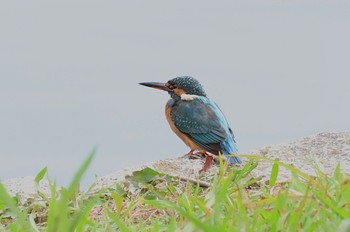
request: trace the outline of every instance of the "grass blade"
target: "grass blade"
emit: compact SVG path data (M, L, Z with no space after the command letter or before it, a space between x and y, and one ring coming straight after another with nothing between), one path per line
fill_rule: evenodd
M270 187L273 187L275 185L278 175L279 168L279 164L278 163L274 163L272 167L272 169L269 182Z

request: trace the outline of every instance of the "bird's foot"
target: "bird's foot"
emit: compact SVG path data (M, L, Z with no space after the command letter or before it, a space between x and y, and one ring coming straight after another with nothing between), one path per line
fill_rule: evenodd
M199 159L202 154L200 151L194 150L192 148L192 150L184 156L187 157L185 156L189 157L191 159Z
M195 150L191 149L190 152L189 151L186 155L190 157L191 156L195 155Z
M200 157L198 156L206 157L206 159L202 169L199 171L200 173L207 172L211 166L212 162L214 158L213 156L205 151L203 151L191 150L188 154L184 155L187 156L191 159L197 159Z
M201 168L200 173L203 173L208 171L211 166L213 160L213 156L210 155L206 153L205 152L206 156L206 160L204 164L202 170Z

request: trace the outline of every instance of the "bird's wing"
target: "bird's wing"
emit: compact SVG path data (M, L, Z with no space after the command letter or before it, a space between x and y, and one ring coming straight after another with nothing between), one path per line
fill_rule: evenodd
M216 103L214 103L216 107L220 110L222 116L226 122L228 127L229 127L228 130L229 128L229 132L232 136L233 141L235 142L235 136L232 130L228 125L226 118L223 114L221 110Z
M220 149L220 143L226 139L228 131L228 126L226 120L223 116L220 110L215 103L204 97L199 97L191 101L180 101L172 107L171 114L171 118L176 126L181 132L185 134L198 145L204 149L216 155Z

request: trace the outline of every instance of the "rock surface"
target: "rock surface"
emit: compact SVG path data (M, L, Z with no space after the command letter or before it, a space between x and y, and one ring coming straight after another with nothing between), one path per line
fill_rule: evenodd
M13 196L17 196L19 200L22 204L29 201L34 201L41 197L38 196L38 191L39 191L47 196L51 195L50 187L48 181L44 180L40 181L38 188L35 183L35 177L31 176L27 176L25 177L13 178L3 181L2 183L7 190L10 195Z
M350 133L346 132L338 133L328 133L321 133L315 136L306 137L300 140L285 144L269 146L249 154L254 155L258 155L273 159L277 159L286 164L292 165L298 169L310 175L316 175L315 170L315 164L326 174L331 175L339 163L342 171L346 173L350 173ZM271 163L265 162L260 162L258 167L252 173L258 176L265 176L265 179L268 179L272 167ZM290 171L282 167L281 166L279 173L278 180L287 180L291 178Z
M248 155L256 156L260 156L272 159L277 159L286 164L293 165L297 168L310 175L315 175L314 163L318 164L319 168L327 174L332 174L339 162L343 172L350 174L350 133L346 132L336 133L328 133L321 133L315 136L306 137L300 140L285 144L269 146L249 153ZM180 158L167 159L158 161L133 168L126 169L100 178L96 187L101 188L106 187L120 180L124 179L125 175L130 174L134 171L149 167L154 169L162 173L166 173L173 176L180 176L186 178L193 178L195 179L199 177L199 170L203 167L204 159L190 159L187 157L178 157ZM269 180L272 167L272 162L260 161L258 167L251 173L257 177L263 177L261 181ZM291 178L290 171L280 166L278 178L278 181L285 181ZM210 175L218 171L218 164L214 164L206 175ZM239 166L245 165L249 160L242 158L243 163Z
M350 173L350 132L332 133L327 132L319 134L315 136L306 137L300 140L285 144L269 146L262 149L251 152L247 155L262 156L267 158L276 159L287 164L292 165L306 173L311 175L315 175L315 163L327 174L332 174L339 162L343 172ZM203 167L204 159L190 159L187 157L178 157L180 158L167 159L149 163L136 167L128 168L99 178L94 189L97 190L110 186L119 181L124 180L126 175L130 175L134 171L149 167L162 173L166 173L173 176L180 176L186 178L191 178L195 179L199 177L199 170ZM11 195L20 195L22 199L31 198L36 191L34 181L34 177L25 177L23 178L16 178L5 181L3 183ZM255 176L263 177L262 181L268 180L271 172L272 162L261 161L256 169L251 173ZM279 171L278 181L284 181L291 178L290 172L282 166ZM209 173L206 173L206 177L218 172L218 164L214 164L211 168ZM49 189L46 182L43 182L41 187L43 192ZM249 160L242 158L243 162L242 167Z

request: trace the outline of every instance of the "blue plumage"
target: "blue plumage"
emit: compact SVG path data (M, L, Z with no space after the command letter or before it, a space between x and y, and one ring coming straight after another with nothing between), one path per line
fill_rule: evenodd
M171 117L175 125L181 132L185 134L197 144L205 150L218 156L219 152L227 156L231 164L232 163L239 163L242 161L237 157L230 157L229 154L237 154L238 150L231 130L222 112L215 103L205 96L199 96L191 101L180 101L182 100L175 101L169 100L172 102L167 106L171 108Z
M234 136L224 115L217 105L207 97L202 85L195 79L188 76L174 78L166 83L147 82L139 84L146 86L167 91L171 97L166 106L166 115L169 123L174 132L193 150L207 151L215 155L223 154L226 156L230 163L241 163L240 157L234 156L230 156L238 153L238 151Z

